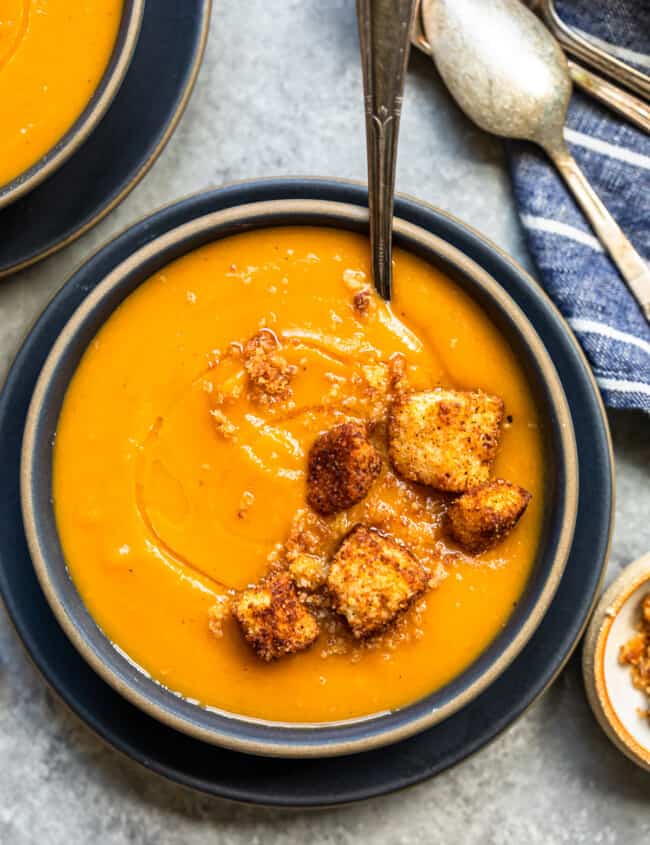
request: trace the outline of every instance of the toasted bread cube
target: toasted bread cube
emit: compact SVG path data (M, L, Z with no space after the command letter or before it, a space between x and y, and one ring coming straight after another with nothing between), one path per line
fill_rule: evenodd
M327 582L333 608L346 619L355 638L361 639L379 632L392 623L428 585L427 571L407 548L374 528L358 524L344 539L331 564Z
M637 666L641 660L646 656L646 638L644 633L640 632L625 643L620 646L619 653L619 662L622 664L628 664L633 666Z
M289 364L285 357L281 354L281 345L274 333L267 329L263 329L252 336L245 344L243 354L244 368L247 374L252 397L257 401L263 404L271 404L275 402L288 399L291 395L291 379L295 372L295 367Z
M288 568L295 585L301 590L309 592L315 592L325 585L327 574L326 563L324 559L315 555L304 553L299 553L289 563Z
M288 572L284 571L275 571L266 577L261 583L242 592L233 602L233 615L240 625L245 638L259 657L267 662L305 649L313 643L319 634L319 627L315 618L299 600L294 584Z
M392 405L389 420L389 454L396 471L406 479L450 492L464 492L487 481L498 449L504 410L503 401L498 397L479 391L466 392L439 388L433 390L405 393L399 396Z
M347 422L336 426L319 436L313 444L309 454L307 488L307 500L310 506L321 515L327 516L350 507L363 499L380 472L382 464L381 457L368 438L367 428L363 423Z
M497 544L516 525L531 499L531 494L520 486L502 479L496 479L473 489L460 496L449 508L447 512L448 525L451 536L467 551L474 554L479 553Z

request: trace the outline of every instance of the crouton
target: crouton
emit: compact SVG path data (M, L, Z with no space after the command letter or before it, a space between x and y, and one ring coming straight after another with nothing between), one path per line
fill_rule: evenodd
M634 666L638 665L641 660L646 657L646 640L645 633L641 632L636 634L625 643L620 646L619 653L619 662L622 664L628 664Z
M515 526L525 510L531 498L531 494L516 484L500 479L496 479L473 489L460 496L448 509L447 516L449 531L452 537L465 549L471 553L479 553L497 544Z
M631 665L632 682L635 687L644 692L650 699L650 621L648 617L650 609L650 593L644 597L641 606L641 618L639 624L639 631L628 641L620 646L619 657L619 663ZM643 714L650 719L650 708Z
M301 590L309 592L314 592L320 589L325 583L327 575L327 571L326 564L323 558L310 554L302 553L295 556L288 566L290 574L296 586Z
M392 405L389 417L389 454L395 470L404 478L450 492L464 492L487 481L498 449L504 406L500 398L480 391L468 392L439 388L434 390L405 393L399 396Z
M279 570L271 573L258 585L244 591L233 601L233 614L240 626L245 638L258 656L263 660L269 662L277 658L303 650L310 646L319 635L319 627L315 618L299 600L294 584L288 572Z
M393 622L427 586L428 578L426 570L406 547L374 528L357 525L344 539L331 564L327 582L333 608L346 619L355 638L360 639L378 633Z
M308 504L318 513L324 516L330 515L350 507L363 499L380 472L382 463L381 457L368 438L367 429L363 424L350 422L337 425L318 437L310 449L308 465L307 496Z
M290 382L296 370L295 366L289 364L280 351L281 345L274 333L264 328L251 337L245 344L243 354L243 361L253 399L262 404L270 404L290 398L292 392Z

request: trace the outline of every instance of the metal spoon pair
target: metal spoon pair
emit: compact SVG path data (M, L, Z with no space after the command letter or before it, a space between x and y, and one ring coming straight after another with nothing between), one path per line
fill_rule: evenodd
M422 21L438 70L452 95L469 118L486 131L502 136L529 140L541 146L555 164L646 316L650 322L650 270L603 204L567 149L563 133L572 86L566 59L560 47L539 19L518 0L422 0ZM409 48L407 41L415 10L415 0L357 0L364 78L373 268L376 287L385 300L391 297L391 234L397 137L405 71Z

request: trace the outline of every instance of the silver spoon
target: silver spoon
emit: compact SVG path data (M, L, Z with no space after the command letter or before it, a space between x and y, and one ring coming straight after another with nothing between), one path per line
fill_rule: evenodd
M619 59L592 43L563 22L556 9L554 0L532 0L529 4L533 9L538 10L553 34L568 52L585 61L602 72L624 85L646 99L650 98L650 76Z
M385 300L390 301L392 288L392 227L397 147L400 116L407 62L410 49L410 34L417 0L357 0L357 12L363 74L366 126L371 248L373 277L376 289Z
M579 87L589 95L602 103L648 134L650 134L650 105L621 87L594 73L578 63L568 59L568 67L573 83ZM432 56L432 49L425 36L422 25L420 4L421 0L418 0L418 8L416 12L411 38L412 44L427 55ZM528 6L537 13L538 0L528 0ZM546 19L546 26L553 32Z
M485 130L500 136L529 140L541 146L553 161L639 304L646 318L650 321L650 269L622 231L595 192L567 148L563 133L572 86L565 56L557 43L541 21L518 0L422 0L422 22L438 69L449 90L468 117Z

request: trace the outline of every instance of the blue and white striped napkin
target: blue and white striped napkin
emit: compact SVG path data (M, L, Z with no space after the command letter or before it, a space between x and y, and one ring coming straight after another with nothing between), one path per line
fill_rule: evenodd
M650 328L636 303L552 165L535 147L515 141L507 147L518 207L528 243L546 289L573 328L588 357L607 405L616 408L637 408L650 413ZM603 201L642 256L650 261L650 137L576 90L570 106L565 137L573 154ZM650 74L650 0L557 0L556 6L563 19L605 49Z

